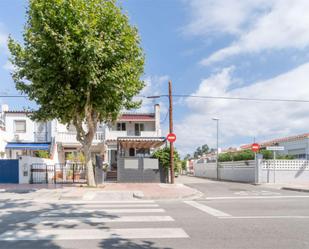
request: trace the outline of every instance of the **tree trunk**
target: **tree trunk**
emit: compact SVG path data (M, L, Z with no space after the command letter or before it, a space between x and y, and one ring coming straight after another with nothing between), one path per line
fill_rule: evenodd
M94 174L94 170L92 162L91 154L90 150L90 146L84 146L83 150L85 158L85 162L87 171L87 180L88 186L95 187L96 185Z

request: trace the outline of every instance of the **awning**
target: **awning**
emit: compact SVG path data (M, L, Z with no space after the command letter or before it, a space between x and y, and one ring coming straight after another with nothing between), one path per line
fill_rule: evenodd
M6 149L19 149L24 150L22 149L33 150L49 150L50 143L12 143L8 142L6 146Z
M165 137L119 137L117 140L118 143L121 147L126 148L144 148L146 149L151 148L155 148L159 147L164 144L164 143L166 139Z

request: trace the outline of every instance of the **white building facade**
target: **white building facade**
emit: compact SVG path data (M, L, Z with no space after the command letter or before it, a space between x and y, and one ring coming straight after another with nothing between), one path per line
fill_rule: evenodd
M17 111L10 111L6 105L3 105L0 119L0 152L5 152L2 158L17 159L21 156L37 156L36 152L44 150L48 152L50 158L56 164L65 164L71 155L78 155L81 151L81 145L76 138L76 131L74 125L65 125L56 120L43 123L36 122L30 119L31 112ZM91 147L92 157L94 161L99 158L103 162L107 164L110 171L117 171L117 161L119 156L126 157L149 157L155 148L162 145L166 138L161 138L160 117L160 106L155 104L153 113L122 113L114 124L99 124Z

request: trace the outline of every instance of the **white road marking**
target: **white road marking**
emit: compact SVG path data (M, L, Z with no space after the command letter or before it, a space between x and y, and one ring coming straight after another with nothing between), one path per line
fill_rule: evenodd
M219 197L206 197L205 200L231 200L248 199L276 199L293 198L309 198L309 195L304 195L302 196L237 196Z
M70 208L77 209L97 209L99 210L103 208L122 208L142 207L140 208L146 207L144 208L151 207L159 207L159 205L157 204L106 204L98 205L86 204L84 205L70 205L69 209Z
M194 201L184 201L184 203L185 203L192 206L196 208L213 216L218 217L229 217L230 215L221 211L210 207L199 203Z
M31 219L23 223L32 224L66 224L71 223L69 224L75 223L73 224L80 223L108 223L129 222L165 222L174 221L173 217L167 216L120 216L116 217L88 217L90 218L84 217L69 217L71 218L63 217L39 217Z
M95 205L106 204L132 204L137 203L135 204L141 203L150 204L156 202L153 200L128 200L116 201L118 200L113 201L109 201L87 200L57 200L55 203L55 200L43 199L33 199L32 202L39 203L43 203L50 204L48 203L57 204L67 204L65 205L72 204L91 204Z
M53 210L40 214L40 216L53 216L61 214L68 214L66 215L74 214L93 213L115 214L116 213L161 213L166 211L163 209L158 208L154 209L148 208L150 209L87 209L83 210L73 209L67 208L69 209L63 209Z
M224 219L309 219L309 216L232 216L228 217L219 217L217 218Z
M65 202L65 201L62 203L71 204L133 204L142 203L146 204L146 203L150 204L151 203L155 203L155 201L151 200L134 200L132 201L73 201ZM58 202L61 203L61 201Z
M73 240L110 239L114 238L133 239L148 239L157 238L161 239L166 238L188 238L189 236L183 229L179 228L129 228L127 229L111 229L107 230L99 229L53 229L31 230L18 230L8 231L0 235L0 241L33 240Z

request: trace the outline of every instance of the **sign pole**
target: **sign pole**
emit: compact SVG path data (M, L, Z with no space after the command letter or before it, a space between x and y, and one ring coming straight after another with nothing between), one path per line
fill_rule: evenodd
M274 183L276 183L276 152L274 149L273 154L274 169Z
M173 111L172 94L172 82L170 81L168 82L169 92L169 132L172 133L173 133ZM173 142L170 142L170 170L171 180L171 184L174 184L174 146Z

